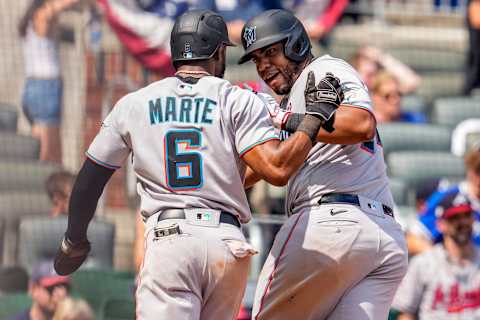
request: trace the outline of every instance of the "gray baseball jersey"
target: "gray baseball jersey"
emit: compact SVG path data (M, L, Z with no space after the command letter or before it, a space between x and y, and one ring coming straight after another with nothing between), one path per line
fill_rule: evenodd
M347 145L317 143L310 152L306 162L296 175L290 179L287 192L286 207L288 213L298 213L301 209L317 204L321 195L334 192L358 194L381 202L393 208L393 199L389 188L381 142L378 132L373 140L359 144ZM345 61L325 55L311 62L302 72L292 88L285 108L296 113L305 113L304 89L309 71L314 71L317 82L324 77L327 72L331 72L340 79L345 98L341 104L357 108L361 108L371 112L372 108L371 103L367 89L354 69Z
M480 250L475 247L475 257L469 265L461 266L452 262L448 257L447 253L442 244L437 244L433 249L413 258L409 266L408 271L397 292L392 305L397 310L413 314L418 313L420 319L432 320L453 319L480 319Z
M101 129L87 151L87 156L94 161L109 168L119 168L131 151L133 155L133 167L138 179L137 190L141 198L141 209L145 218L166 208L208 208L227 211L237 214L242 222L248 222L251 216L243 186L246 166L241 157L256 145L272 139L278 139L264 104L254 93L231 85L228 81L209 76L202 78L195 84L188 84L175 77L170 77L147 86L122 98L103 122Z

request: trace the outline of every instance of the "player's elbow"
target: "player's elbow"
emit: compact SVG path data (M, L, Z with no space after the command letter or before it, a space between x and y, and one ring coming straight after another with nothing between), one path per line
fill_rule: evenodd
M277 186L285 186L288 182L292 174L290 171L282 168L275 168L269 173L268 177L265 178L266 181L271 184Z
M360 121L358 126L357 127L358 133L357 131L358 136L361 141L368 141L373 140L376 134L376 122L373 116L369 114L368 114L363 117L362 121Z

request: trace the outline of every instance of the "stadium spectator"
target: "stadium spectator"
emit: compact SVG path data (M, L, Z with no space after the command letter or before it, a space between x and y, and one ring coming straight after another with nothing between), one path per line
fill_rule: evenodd
M434 244L442 241L442 235L437 226L437 217L436 213L440 203L446 199L451 199L455 204L468 203L472 206L475 214L475 226L473 236L474 243L480 246L480 148L475 148L466 154L464 161L466 170L466 179L459 183L444 190L440 190L431 195L427 201L424 211L420 213L418 219L413 224L407 234L407 241L410 254L414 255L422 252L430 248Z
M367 85L369 89L371 89L373 80L377 74L383 70L387 71L394 76L398 83L399 89L402 94L410 93L416 90L420 84L421 78L409 67L389 54L376 47L370 46L362 46L354 53L350 60L351 65L355 68L360 75L362 79Z
M61 111L63 88L61 77L58 46L59 32L57 21L59 14L80 0L33 0L23 16L19 24L19 32L23 42L23 50L26 81L24 88L22 102L24 114L31 124L31 135L40 140L40 160L61 163L62 159L60 131Z
M69 200L75 178L76 176L67 171L62 170L62 171L52 173L47 179L45 185L46 191L52 203L51 216L56 217L67 214L68 210Z
M53 320L94 320L94 315L92 310L86 301L82 299L74 299L68 297L61 301L53 316Z
M392 307L400 312L397 320L407 320L420 319L480 319L480 297L479 293L480 281L480 249L473 244L472 237L474 218L473 209L468 202L456 203L454 198L444 198L437 206L436 213L438 218L437 225L443 236L443 242L436 245L431 249L413 258L409 266L407 273L400 286L394 299Z
M474 89L480 88L480 0L469 0L467 7L467 25L469 37L469 43L467 53L467 60L465 88L465 94L471 94Z
M398 82L393 75L386 71L382 71L377 73L372 80L371 86L371 96L373 104L375 117L379 123L398 122L403 122L426 123L426 117L423 113L415 112L403 112L401 109L401 103L402 93Z
M53 261L49 260L44 260L35 265L32 272L29 284L29 293L32 299L32 303L31 307L10 318L10 320L41 320L52 319L53 316L58 307L60 302L68 296L70 279L66 276L59 276L55 271L53 267Z

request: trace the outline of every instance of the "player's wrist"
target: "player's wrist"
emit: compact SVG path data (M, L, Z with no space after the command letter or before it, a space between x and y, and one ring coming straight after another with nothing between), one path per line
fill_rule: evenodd
M298 126L297 131L299 131L305 133L310 139L312 143L312 145L315 144L317 137L318 132L324 121L322 119L312 115L308 114L303 117L303 118L301 122Z

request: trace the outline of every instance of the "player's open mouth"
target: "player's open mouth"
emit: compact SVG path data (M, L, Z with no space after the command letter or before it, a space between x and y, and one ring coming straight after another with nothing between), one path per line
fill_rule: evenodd
M276 78L276 76L280 74L280 72L277 71L269 73L265 76L264 81L267 83L271 81Z

